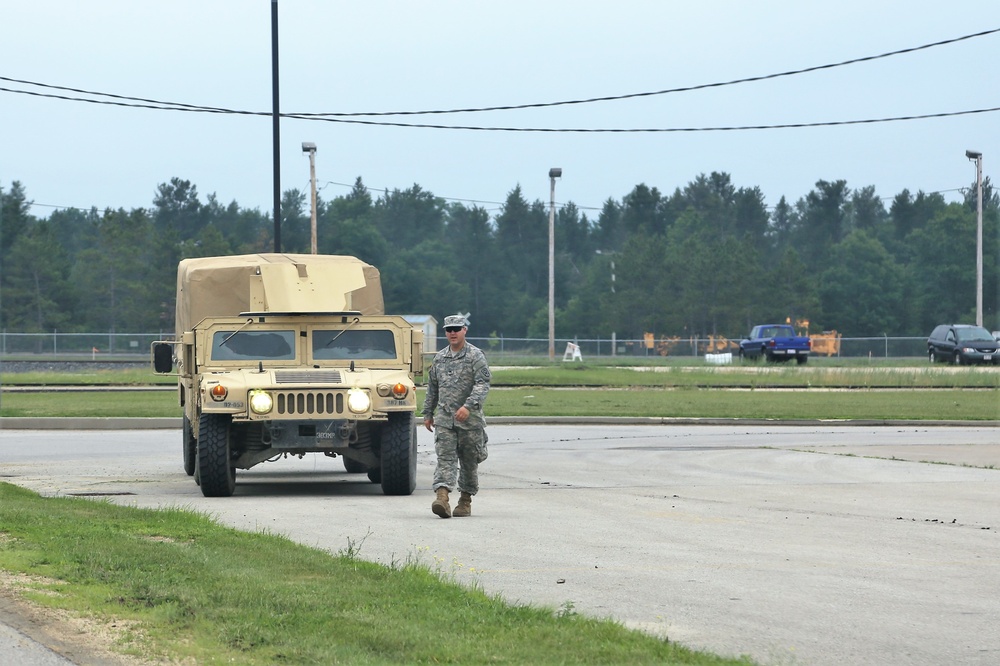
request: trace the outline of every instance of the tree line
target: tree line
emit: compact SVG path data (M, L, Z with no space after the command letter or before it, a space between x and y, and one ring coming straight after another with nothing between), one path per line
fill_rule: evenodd
M680 337L719 335L738 339L756 322L809 320L811 332L835 329L845 336L924 336L939 322L974 322L976 289L976 188L967 189L962 203L947 203L941 194L904 191L886 200L872 186L852 190L844 180L818 181L809 193L794 203L783 198L769 208L759 188L736 187L727 173L702 174L669 195L642 183L619 200L607 198L600 211L587 214L572 203L560 205L555 216L555 331L557 338L639 338L645 333ZM159 185L150 208L91 210L65 209L36 217L24 186L18 181L0 189L0 327L8 332L172 332L177 262L186 257L273 252L273 222L270 214L200 196L194 183L178 178ZM497 211L442 199L416 185L374 197L359 176L349 193L317 203L318 252L356 256L380 269L387 313L445 315L459 311L471 313L471 336L548 337L548 204L526 199L519 185L513 188ZM984 249L984 326L1000 330L998 255L1000 251L1000 199L987 178L983 185ZM306 192L286 190L281 201L281 251L308 254L311 240L311 213Z

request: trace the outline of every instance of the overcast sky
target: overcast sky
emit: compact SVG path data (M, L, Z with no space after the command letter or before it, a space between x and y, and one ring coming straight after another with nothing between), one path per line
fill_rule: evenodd
M426 111L547 103L652 92L759 77L888 53L1000 28L1000 2L956 0L696 2L656 0L475 2L471 0L329 2L325 0L278 0L281 113ZM1000 111L940 118L824 127L719 131L608 133L484 131L383 126L286 118L281 121L281 189L309 190L309 167L301 142L315 142L319 192L326 201L345 194L358 176L375 191L419 185L441 197L477 202L493 211L518 184L528 200L549 201L549 167L563 168L555 200L575 203L593 217L606 199L622 199L640 182L670 194L703 173L727 172L737 187L760 187L769 207L784 196L794 203L820 180L845 180L852 190L872 185L887 202L901 190L940 192L951 202L976 179L966 149L983 152L985 176L1000 162ZM35 0L3 3L0 25L0 88L84 98L84 94L16 83L12 79L136 98L271 114L271 3L267 0ZM59 207L150 207L158 185L176 177L192 181L203 199L214 192L222 203L272 211L272 125L270 116L193 113L95 104L0 91L0 188L21 181L39 217ZM806 73L699 90L525 110L358 118L368 121L529 129L674 129L840 122L999 108L1000 32L919 51Z

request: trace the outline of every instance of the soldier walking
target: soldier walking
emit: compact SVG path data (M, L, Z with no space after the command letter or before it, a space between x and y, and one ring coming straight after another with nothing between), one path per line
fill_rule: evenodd
M471 516L472 497L478 493L478 466L488 455L483 406L490 387L491 375L484 352L465 340L469 321L463 314L445 316L444 328L449 346L438 351L429 370L423 411L425 428L435 434L435 446L437 461L432 486L437 496L432 504L432 512L442 518ZM456 488L462 493L453 512L449 503L449 492Z

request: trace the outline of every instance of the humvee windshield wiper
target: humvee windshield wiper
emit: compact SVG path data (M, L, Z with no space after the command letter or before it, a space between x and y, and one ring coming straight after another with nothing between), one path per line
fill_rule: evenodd
M355 317L344 329L340 331L325 344L324 347L328 347L332 345L338 338L355 324L360 321L360 317Z
M235 331L225 338L219 345L220 347L226 345L235 335L241 331L247 326L253 322L253 318L248 318L246 322L242 325Z

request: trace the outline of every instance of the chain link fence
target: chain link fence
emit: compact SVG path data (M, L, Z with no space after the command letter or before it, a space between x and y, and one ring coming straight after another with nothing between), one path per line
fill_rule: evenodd
M738 342L715 337L676 338L658 339L576 339L555 339L555 357L569 361L574 358L574 345L578 348L580 357L628 357L695 358L709 354L732 353L734 357L738 355ZM814 338L813 357L892 358L924 357L927 353L927 337L883 337L836 338L827 340L819 346ZM469 336L468 340L485 351L492 357L548 357L548 341L539 339L494 337L480 338Z
M64 356L78 358L147 358L152 341L173 339L173 332L145 333L13 333L4 331L0 335L0 354L5 357L47 357ZM620 339L616 338L574 339L559 338L555 339L555 354L558 359L574 360L573 345L580 351L576 358L600 357L663 358L685 358L700 357L710 353L730 353L737 356L738 342L715 337L669 338L654 339L648 336L642 339ZM830 357L912 358L926 356L926 337L899 337L893 336L825 339L816 335L813 339L813 356L817 358ZM468 340L497 359L517 357L548 358L548 339L492 337L485 338L469 336ZM430 354L435 349L424 349Z
M151 344L157 340L172 339L172 333L33 333L12 333L5 331L0 334L0 353L5 357L28 356L54 357L58 356L99 358L118 357L135 357L148 358Z

